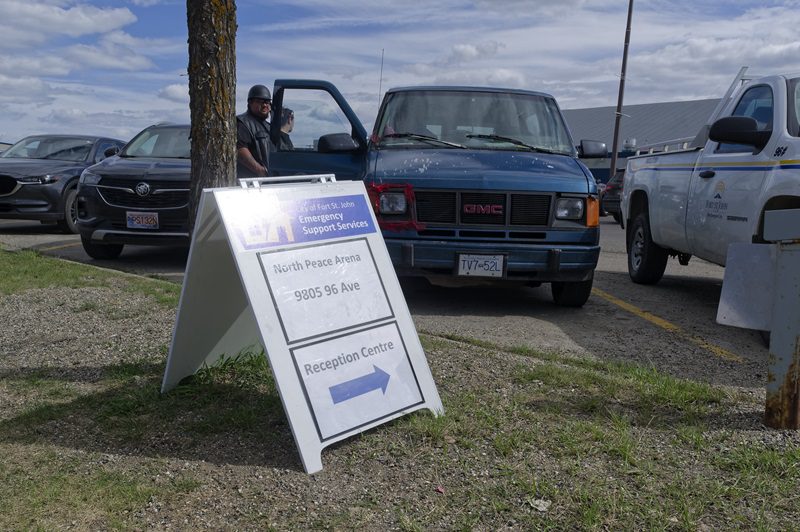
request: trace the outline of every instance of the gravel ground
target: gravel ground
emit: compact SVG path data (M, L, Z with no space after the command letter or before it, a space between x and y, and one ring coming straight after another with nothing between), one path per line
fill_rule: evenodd
M477 441L472 448L453 446L447 450L447 459L462 465L443 472L428 461L437 453L420 452L422 463L415 460L406 440L384 431L379 447L355 437L323 451L323 472L310 477L302 471L289 428L279 416L274 422L272 446L246 435L218 434L201 441L187 441L188 435L171 432L149 434L147 441L127 444L96 437L66 419L57 426L45 427L36 443L0 442L7 455L30 458L56 450L58 460L85 468L121 472L157 486L174 485L180 480L199 479L201 487L171 498L152 497L147 505L119 517L124 528L165 530L283 528L313 528L324 522L333 528L384 529L404 527L397 514L422 515L441 497L468 485L485 484L487 490L497 489L501 477L485 441ZM87 395L98 392L106 368L127 362L150 363L163 369L175 315L174 310L160 307L147 298L123 290L124 276L104 288L57 288L29 291L0 298L0 374L6 379L29 375L44 379L63 380ZM437 347L426 354L443 398L458 391L491 389L500 398L513 395L511 367L536 364L530 358L459 344L451 348ZM750 396L717 422L713 430L736 431L735 441L750 444L760 441L779 448L800 443L796 433L765 430L760 422L763 388L739 386L730 390ZM36 398L0 379L0 423L20 415ZM558 328L542 317L542 322L528 321L527 328L542 326L542 348L595 356L585 345L560 342ZM105 529L109 523L85 513L53 522L58 528ZM545 476L559 478L559 460L542 451L524 458ZM419 328L435 334L447 333L429 315L414 316ZM511 500L535 515L548 507L549 501ZM521 523L488 521L491 529L519 529ZM471 318L459 320L459 326L450 332L468 335ZM464 525L442 517L435 528L448 529ZM516 334L512 330L495 329L490 338ZM488 511L479 500L475 512Z

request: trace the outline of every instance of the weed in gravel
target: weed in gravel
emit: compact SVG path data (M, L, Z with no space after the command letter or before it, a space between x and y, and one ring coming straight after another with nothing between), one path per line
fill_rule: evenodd
M27 529L53 529L62 528L69 523L76 529L117 528L123 526L119 516L126 510L144 507L152 496L163 491L154 487L144 478L132 474L103 467L86 467L85 456L73 456L57 451L31 447L26 455L17 455L15 463L5 463L0 468L0 522L12 528Z
M76 312L94 312L98 311L100 307L98 303L94 301L87 301L82 303L77 307Z

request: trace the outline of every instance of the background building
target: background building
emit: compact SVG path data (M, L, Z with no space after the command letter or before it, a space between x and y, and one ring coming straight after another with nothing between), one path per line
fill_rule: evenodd
M623 107L619 138L617 168L625 168L626 158L637 150L644 150L680 140L691 141L706 123L718 104L719 99L700 100L628 105ZM605 142L610 152L612 148L616 106L562 110L569 127L576 142L585 139ZM610 158L583 160L590 168L598 180L606 182L609 176Z

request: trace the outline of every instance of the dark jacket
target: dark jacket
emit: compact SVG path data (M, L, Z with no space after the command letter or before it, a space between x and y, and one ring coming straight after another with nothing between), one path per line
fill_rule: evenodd
M279 150L283 151L292 150L294 149L293 144L290 137L288 133L281 131L280 133L279 146Z
M262 164L265 168L269 169L269 152L274 150L274 149L269 137L269 123L265 120L261 120L248 112L237 115L237 133L238 137L237 148L247 147L255 159ZM256 177L253 172L237 160L237 173L239 178Z

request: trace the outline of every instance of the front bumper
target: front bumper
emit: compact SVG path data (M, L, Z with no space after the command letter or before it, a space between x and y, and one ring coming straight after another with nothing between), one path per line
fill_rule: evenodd
M42 185L36 184L19 184L10 194L0 195L0 218L7 219L20 219L50 221L63 220L65 216L63 208L62 188L60 184L51 183Z
M110 205L101 198L95 187L81 185L78 191L78 215L77 226L82 237L94 243L166 246L189 246L191 238L188 223L189 212L188 205L176 208L152 209L136 209ZM127 212L157 212L159 219L159 229L135 229L127 227Z
M522 281L533 282L580 281L590 279L597 264L600 251L600 245L550 244L528 244L493 242L474 242L439 240L421 240L390 238L385 238L385 243L398 275L425 276L456 275L458 255L462 253L496 255L504 255L506 266L504 278L481 278L486 281Z

